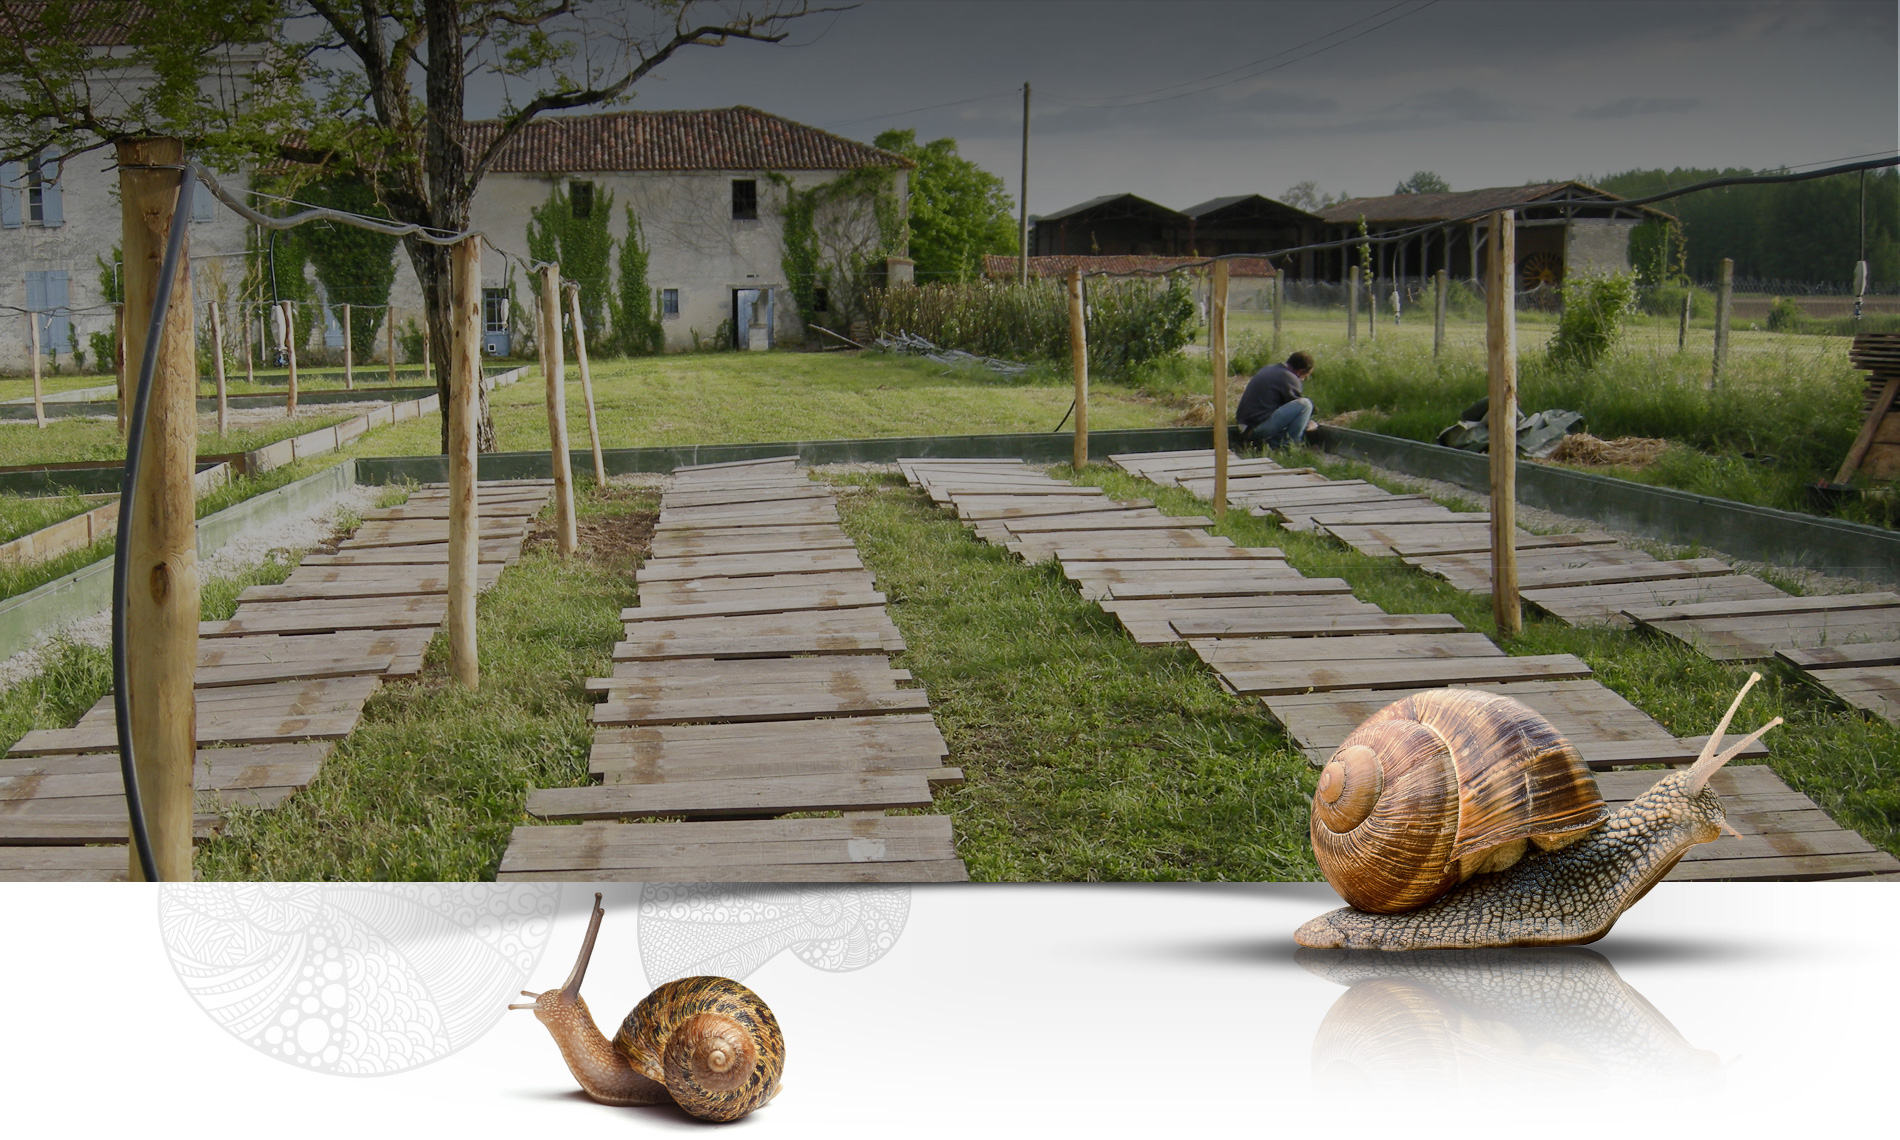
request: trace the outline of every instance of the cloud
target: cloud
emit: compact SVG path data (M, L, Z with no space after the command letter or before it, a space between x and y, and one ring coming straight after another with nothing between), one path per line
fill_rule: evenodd
M1633 96L1591 107L1581 108L1575 112L1576 117L1590 119L1620 119L1641 116L1687 112L1701 106L1702 100L1690 97L1652 97L1646 98Z

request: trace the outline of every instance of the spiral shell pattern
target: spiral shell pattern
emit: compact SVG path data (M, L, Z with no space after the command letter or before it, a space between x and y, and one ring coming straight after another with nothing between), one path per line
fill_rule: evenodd
M1544 718L1515 699L1472 689L1441 689L1402 698L1367 719L1345 739L1322 773L1309 829L1316 856L1329 883L1356 909L1394 914L1424 906L1475 873L1500 870L1514 862L1530 842L1549 850L1601 825L1609 813L1582 758Z
M766 1104L777 1092L784 1061L784 1039L770 1008L751 989L729 978L704 976L669 981L654 990L629 1013L613 1040L614 1048L638 1070L664 1084L680 1108L697 1118L721 1122L735 1120Z

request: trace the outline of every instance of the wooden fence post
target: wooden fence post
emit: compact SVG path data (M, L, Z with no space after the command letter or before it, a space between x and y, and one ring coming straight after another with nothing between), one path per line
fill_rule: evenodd
M286 418L292 418L296 414L299 394L298 361L296 353L295 310L292 302L282 300L280 304L284 319L285 345L287 356L287 373Z
M1486 292L1489 395L1489 435L1491 503L1492 589L1495 619L1500 636L1515 636L1521 629L1515 538L1515 498L1517 398L1514 269L1514 215L1510 210L1492 213L1489 270Z
M1366 284L1368 340L1376 341L1378 334L1378 300L1379 280L1378 273L1374 272Z
M1214 516L1217 523L1224 521L1227 505L1228 459L1227 395L1228 363L1226 324L1229 284L1229 263L1218 259L1214 264L1210 306L1210 353L1213 375L1213 388Z
M33 402L37 427L44 429L47 425L44 404L40 357L41 349L39 331L40 313L30 312L26 314L29 330L29 353L31 370Z
M1074 392L1074 440L1072 452L1072 466L1079 471L1088 463L1088 373L1085 307L1082 276L1079 268L1071 268L1067 276L1067 293Z
M242 318L243 344L247 387L255 388L253 339L252 338L254 317L249 307L240 301L240 314Z
M566 287L575 344L576 357L584 398L594 472L597 487L605 487L606 479L590 370L585 344L585 330L581 314L578 282L569 282Z
M546 385L546 403L550 427L551 463L557 509L557 548L564 558L578 549L564 390L565 370L561 328L560 299L561 283L558 264L546 264L541 267L542 285L540 300L542 363Z
M346 303L342 305L342 325L345 386L347 390L353 390L353 334L351 326L351 306Z
M228 426L226 369L223 354L221 307L215 300L210 307L210 327L211 331L218 435L226 434Z
M1349 267L1347 278L1347 341L1348 347L1356 346L1358 318L1359 289L1361 266L1353 265Z
M1274 275L1272 299L1273 309L1273 327L1271 353L1276 361L1281 358L1283 320L1285 269L1276 269Z
M158 874L167 881L191 881L196 731L194 692L200 607L193 480L197 432L195 346L191 281L187 258L177 264L166 321L157 345L146 341L178 190L184 145L178 139L144 138L117 142L122 214L125 357L132 374L149 352L156 358L142 440L141 478L120 525L131 527L127 566L127 699L140 793ZM127 847L132 879L143 878L136 847Z
M124 301L114 305L115 328L114 333L114 363L117 392L117 427L119 436L123 439L127 434L130 407L126 389L126 359L124 313Z
M396 339L394 325L394 306L386 304L384 321L386 328L386 347L388 386L394 388L397 383L396 356Z
M1692 312L1692 304L1693 290L1689 289L1685 291L1681 308L1678 336L1678 352L1685 351Z
M477 397L481 381L480 238L468 237L454 247L451 256L451 338L449 430L449 476L448 625L451 653L451 672L457 682L471 689L479 687L476 620L476 594L479 570L480 518L476 471Z
M1441 268L1434 275L1434 330L1433 355L1435 360L1441 355L1446 335L1446 322L1448 299L1448 270Z
M1710 385L1711 389L1716 386L1725 367L1728 354L1732 305L1733 259L1725 258L1721 261L1718 275L1714 341L1714 352Z

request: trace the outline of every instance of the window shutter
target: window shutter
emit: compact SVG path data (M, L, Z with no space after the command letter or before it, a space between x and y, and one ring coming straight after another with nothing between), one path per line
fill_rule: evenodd
M43 345L52 346L47 350L71 352L77 344L71 333L69 279L68 271L46 271L45 278L46 305L50 311L44 329Z
M215 200L208 189L201 183L193 185L191 204L191 222L209 222L215 218Z
M26 307L30 314L29 318L38 330L41 338L41 352L47 351L47 335L46 322L43 312L47 307L46 271L25 271Z
M63 225L63 206L60 179L63 173L61 154L56 148L49 148L42 152L41 166L42 176L42 217L44 227L54 227Z
M22 164L15 162L0 163L0 226L15 228L22 226L21 196L24 174Z

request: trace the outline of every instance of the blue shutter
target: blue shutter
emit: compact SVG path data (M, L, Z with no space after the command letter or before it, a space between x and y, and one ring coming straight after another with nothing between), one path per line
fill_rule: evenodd
M43 353L47 350L47 332L43 312L47 306L46 271L27 271L25 275L26 293L26 308L39 331L41 341L40 348Z
M24 174L22 164L15 162L0 163L0 226L15 228L22 226L20 189L23 183Z
M44 320L42 345L50 352L71 352L77 346L71 332L70 312L69 275L67 271L46 271L44 288L48 313Z
M49 148L42 153L41 164L42 190L42 212L43 224L49 228L63 225L62 189L59 181L63 173L60 150Z

